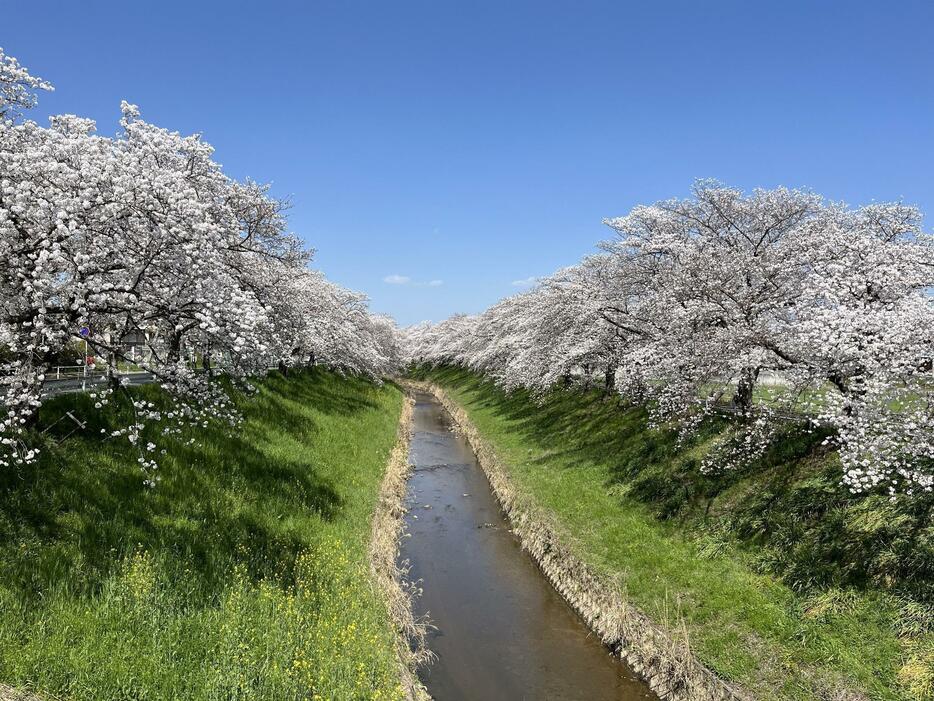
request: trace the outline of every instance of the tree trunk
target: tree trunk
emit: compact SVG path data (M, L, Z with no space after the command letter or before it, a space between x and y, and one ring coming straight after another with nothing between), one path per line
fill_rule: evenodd
M744 367L741 371L733 401L734 408L743 414L747 414L750 410L752 406L753 394L760 370L758 367Z
M605 369L604 378L604 389L607 394L611 393L615 390L616 384L616 373L617 367L615 363L608 363Z
M201 362L202 368L209 376L212 374L211 361L211 354L210 345L208 345L203 352Z
M866 393L860 381L864 371L863 367L858 367L851 375L846 376L838 372L832 372L827 377L828 381L835 386L844 398L843 414L851 418L858 413L858 403Z
M169 336L169 341L168 360L169 364L174 364L178 363L181 357L181 348L182 334L174 331Z
M285 361L280 359L278 362L278 368L282 375L287 377L289 370L288 366Z

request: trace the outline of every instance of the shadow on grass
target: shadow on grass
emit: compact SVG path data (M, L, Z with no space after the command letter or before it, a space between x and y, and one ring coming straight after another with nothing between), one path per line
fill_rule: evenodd
M93 593L128 550L143 549L163 558L168 569L194 576L199 588L192 596L210 601L222 590L233 562L245 564L249 576L256 579L272 575L289 582L289 566L311 537L306 516L324 522L340 517L344 504L334 485L313 462L306 447L318 432L315 415L350 415L378 407L362 380L338 378L319 370L283 376L276 373L258 384L258 395L235 397L245 416L244 424L232 430L217 428L186 430L182 438L151 438L169 453L158 458L163 479L154 490L142 486L144 476L136 466L137 454L124 438L108 439L104 433L126 424L132 415L128 399L118 399L103 411L93 410L93 399L83 395L60 396L42 408L38 430L48 429L46 447L38 464L17 470L0 470L0 574L5 586L26 601L62 586L77 593ZM165 405L165 397L154 387L132 389L132 396ZM55 446L54 441L76 428L67 411L88 426Z

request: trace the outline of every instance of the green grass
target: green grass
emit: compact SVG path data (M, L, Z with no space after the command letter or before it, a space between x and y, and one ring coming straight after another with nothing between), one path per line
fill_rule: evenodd
M370 521L388 455L394 443L402 398L398 389L313 371L284 378L276 373L258 383L258 395L236 395L246 421L233 432L206 429L159 441L168 451L161 459L162 481L153 491L146 488L126 439L102 440L99 429L111 430L128 411L125 399L95 413L86 395L61 396L43 408L39 427L48 426L67 411L89 420L89 427L54 446L51 436L69 433L69 419L55 425L43 439L48 445L38 466L0 472L0 683L37 691L46 698L101 699L307 699L400 698L392 632L383 603L369 582L367 555ZM132 391L160 404L166 400L153 386Z
M705 423L696 439L679 446L670 432L648 429L645 412L593 394L558 390L538 402L521 392L508 395L469 373L452 368L416 373L440 383L465 410L504 461L520 491L549 512L584 559L600 571L620 581L631 601L659 622L684 623L693 649L708 666L764 699L834 698L838 688L858 689L872 699L900 700L934 698L934 617L929 596L933 541L929 503L910 508L879 498L854 498L839 486L839 466L833 453L820 445L823 437L790 427L761 461L739 474L714 477L699 472L700 459L729 426L723 419Z

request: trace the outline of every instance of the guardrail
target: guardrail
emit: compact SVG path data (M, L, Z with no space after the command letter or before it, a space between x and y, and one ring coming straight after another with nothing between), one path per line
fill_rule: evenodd
M54 375L54 379L62 379L62 377L68 377L76 375L80 375L84 373L84 366L56 366L51 369L51 374L46 376L50 378Z
M127 378L133 385L146 384L159 381L151 372L141 368L120 370L96 369L91 366L73 365L75 366L53 366L46 375L42 395L47 396L64 393L88 391L90 389L98 388L110 378ZM278 365L268 365L266 371L278 369ZM195 368L195 372L200 373L205 372L202 368Z

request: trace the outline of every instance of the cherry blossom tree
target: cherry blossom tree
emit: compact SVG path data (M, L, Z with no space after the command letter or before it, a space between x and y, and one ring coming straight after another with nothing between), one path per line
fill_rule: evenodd
M130 360L122 340L131 334L146 338L147 352L132 360L151 373L178 403L168 414L136 401L137 422L116 432L139 446L146 424L171 419L178 425L220 420L236 424L238 417L217 372L242 381L278 363L282 368L311 362L376 378L392 372L399 358L394 327L388 320L368 313L366 297L341 288L308 267L313 253L287 230L286 203L270 197L267 186L230 180L213 159L213 148L198 136L183 136L143 121L135 105L121 104L120 132L114 138L97 136L95 122L70 115L53 117L49 128L10 118L36 103L32 90L50 88L0 51L0 189L0 358L0 399L5 409L0 427L0 466L35 460L36 450L23 441L23 432L41 401L47 369L61 351L81 338L115 380L99 397L101 406L116 388L118 363ZM155 470L154 443L147 441L139 459L144 470Z
M38 103L34 90L45 90L50 92L53 88L49 83L30 74L25 68L20 65L15 57L6 55L2 47L0 47L0 121L11 120L20 115L22 110L33 107Z
M573 376L586 383L602 368L606 385L647 406L653 419L691 433L709 413L729 411L735 416L734 427L710 453L704 467L710 470L735 469L763 452L783 415L790 413L833 428L847 485L855 491L884 489L895 495L930 491L934 482L934 407L932 403L932 349L934 345L934 241L922 232L918 210L901 204L882 204L853 209L807 192L782 188L745 193L703 180L694 187L693 198L637 207L624 217L606 220L616 237L600 244L604 252L545 279L530 291L504 300L464 325L463 318L407 329L403 337L410 362L455 363L484 373L508 390L520 387L541 391ZM766 404L754 400L762 376L777 377L782 389Z

